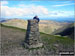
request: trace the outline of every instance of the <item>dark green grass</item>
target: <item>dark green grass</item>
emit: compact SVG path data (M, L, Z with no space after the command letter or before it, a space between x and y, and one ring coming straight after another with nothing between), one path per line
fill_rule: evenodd
M59 50L59 47L60 49L63 47L63 49L65 49L66 50L66 48L67 48L71 50L71 48L73 48L74 47L74 40L68 37L62 37L62 36L54 36L54 35L48 35L48 34L44 34L44 33L41 34L41 39L44 44L44 46L45 46L44 48L47 50L48 49L48 51L50 51L53 50L54 52L57 52L57 50ZM55 46L55 44L59 46ZM45 47L46 47L46 48Z
M42 33L41 36L42 40L48 42L50 44L57 43L55 42L67 45L72 45L74 42L74 40L70 39L72 38L66 37L58 36L50 35Z

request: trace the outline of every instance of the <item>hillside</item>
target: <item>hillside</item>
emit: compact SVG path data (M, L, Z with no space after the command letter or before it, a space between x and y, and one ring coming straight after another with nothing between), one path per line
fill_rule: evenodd
M39 23L39 31L42 32L49 34L62 27L63 26L69 24L67 23L61 23L53 21L47 20L41 20ZM4 21L6 22L2 22L2 24L10 26L13 26L25 29L27 29L27 20L15 19L11 19L9 20Z
M74 30L75 26L73 22L72 24L70 24L59 29L53 32L52 34L64 36L68 36L73 39L74 39Z
M50 35L40 32L40 37L41 41L44 45L43 49L37 50L39 49L33 50L35 49L28 50L23 48L23 46L21 45L25 38L25 36L26 30L24 29L14 27L10 26L8 26L1 24L1 47L2 45L1 50L1 54L9 56L14 56L19 55L17 56L22 55L27 55L25 56L29 55L27 56L31 55L29 56L40 55L51 55L55 54L56 56L57 52L64 51L75 51L73 50L74 46L73 43L74 45L74 41L71 39L67 37L57 36ZM39 52L40 53L37 52L38 50Z

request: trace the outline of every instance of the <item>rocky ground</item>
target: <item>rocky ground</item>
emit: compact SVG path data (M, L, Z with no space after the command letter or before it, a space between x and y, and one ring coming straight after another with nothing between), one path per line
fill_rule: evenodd
M42 53L44 49L40 49L36 50L37 49L33 50L29 50L22 47L22 43L25 38L25 32L20 30L15 29L15 30L11 28L1 27L1 55L6 56L17 56L15 55L21 56L26 55L26 56L38 54L37 55L43 54Z
M62 39L58 37L56 38L58 39L55 39L56 37L54 37L50 35L42 33L41 34L41 38L44 45L44 47L43 48L35 49L27 49L23 48L22 43L24 41L25 37L26 32L25 34L26 31L17 29L15 28L5 27L1 27L1 32L0 30L1 34L1 55L4 56L52 56L56 55L59 56L57 55L59 51L59 46L61 50L63 49L67 50L65 49L73 51L73 44L72 40L68 39L67 41L67 37L63 38ZM62 44L61 43L63 43L63 47ZM65 44L65 48L64 46Z

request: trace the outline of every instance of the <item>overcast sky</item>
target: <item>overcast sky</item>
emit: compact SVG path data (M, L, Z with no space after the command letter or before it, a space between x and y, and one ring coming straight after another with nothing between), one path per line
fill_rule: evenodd
M21 18L25 19L30 18L30 19L34 17L36 15L38 15L39 18L47 19L52 18L74 18L74 1L1 1L1 18Z

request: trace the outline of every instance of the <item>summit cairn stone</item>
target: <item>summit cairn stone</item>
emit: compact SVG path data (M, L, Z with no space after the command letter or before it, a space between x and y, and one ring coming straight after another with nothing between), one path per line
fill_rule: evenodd
M40 43L40 38L39 40L40 35L39 31L39 27L38 23L39 25L38 20L34 19L32 20L28 20L28 24L27 29L25 40L25 47L29 48L33 48L42 47L43 45L44 44Z

